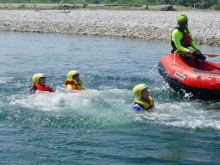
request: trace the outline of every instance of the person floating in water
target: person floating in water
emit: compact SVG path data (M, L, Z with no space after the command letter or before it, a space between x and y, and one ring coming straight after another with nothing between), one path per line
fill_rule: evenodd
M148 88L145 84L139 84L134 87L132 91L134 95L134 96L138 99L134 101L132 105L132 109L136 111L147 110L152 109L150 108L154 107L154 102L153 98L149 95Z
M35 93L37 91L42 91L53 92L53 90L50 86L46 85L46 76L42 73L39 73L35 74L32 78L32 80L34 84L31 86L30 87L30 93Z
M82 80L79 75L81 74L76 70L71 70L73 71L68 72L67 76L67 80L65 81L65 85L66 89L71 91L72 90L83 90L84 88L82 85Z
M177 19L178 24L178 28L177 26L172 33L171 38L171 45L173 49L172 48L171 53L180 55L185 61L188 65L193 66L194 62L198 63L196 67L199 69L202 69L204 62L206 58L201 52L196 44L193 39L191 31L188 27L188 18L185 14L181 14ZM190 46L193 49L189 49Z

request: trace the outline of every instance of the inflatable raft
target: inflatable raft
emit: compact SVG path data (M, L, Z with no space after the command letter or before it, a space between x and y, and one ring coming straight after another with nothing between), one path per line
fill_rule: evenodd
M202 69L196 69L194 63L194 66L191 66L187 65L179 55L169 54L164 56L160 59L158 66L158 70L160 74L169 85L172 88L177 91L187 93L191 93L193 98L201 99L206 100L213 100L220 99L220 64L215 63L213 62L205 61L205 62Z

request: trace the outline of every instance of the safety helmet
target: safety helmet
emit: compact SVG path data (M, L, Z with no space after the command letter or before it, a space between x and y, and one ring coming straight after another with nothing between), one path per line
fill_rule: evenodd
M183 14L180 15L180 17L179 15L177 19L178 23L182 23L188 21L188 19L187 15Z
M142 92L141 94L142 90L145 90L143 89L147 88L149 87L144 84L138 84L140 85L136 85L133 89L132 91L135 97L137 98L141 98L142 96Z
M68 72L67 77L68 80L73 80L73 76L77 74L81 74L76 70L71 70L73 71Z
M33 84L34 83L35 84L39 83L39 79L43 77L46 78L46 76L42 73L38 73L36 74L32 77Z

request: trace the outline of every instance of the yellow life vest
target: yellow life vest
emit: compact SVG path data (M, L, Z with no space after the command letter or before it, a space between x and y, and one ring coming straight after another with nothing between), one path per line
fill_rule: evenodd
M144 101L143 99L139 99L134 101L133 106L136 102L137 103L143 106L145 110L147 110L153 107L154 105L154 101L152 97L150 95L149 98L149 102Z
M80 79L78 83L77 81L73 79L74 80L66 80L65 84L67 89L78 90L83 90L84 89L82 85L82 80Z

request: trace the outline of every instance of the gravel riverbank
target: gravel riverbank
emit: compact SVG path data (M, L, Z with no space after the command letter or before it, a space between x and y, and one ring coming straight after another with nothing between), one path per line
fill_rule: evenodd
M107 10L90 10L80 9L78 10L35 10L0 10L0 31L10 31L31 32L54 33L61 33L83 35L91 35L110 36L123 37L138 38L158 40L170 41L170 36L174 28L177 24L176 17L183 13L187 14L189 21L189 26L191 29L196 43L204 45L220 46L220 12L214 11L183 11L179 12L175 11L152 11L148 10L144 11L129 11Z

